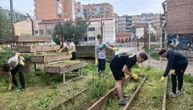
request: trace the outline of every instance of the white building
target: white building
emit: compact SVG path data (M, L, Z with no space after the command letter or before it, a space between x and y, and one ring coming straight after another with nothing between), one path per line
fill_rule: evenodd
M106 42L110 43L114 43L116 39L115 38L115 19L113 18L98 18L94 19L91 19L90 21L90 25L88 26L87 33L87 37L88 37L87 39L88 43L95 43L96 40L97 42L97 35L99 34L103 35L103 41ZM102 29L102 34L101 32Z
M134 25L135 31L135 35L137 39L139 39L147 37L148 31L148 24L146 23L137 23Z
M144 36L144 28L143 27L141 28L136 28L136 35L137 39L143 38Z

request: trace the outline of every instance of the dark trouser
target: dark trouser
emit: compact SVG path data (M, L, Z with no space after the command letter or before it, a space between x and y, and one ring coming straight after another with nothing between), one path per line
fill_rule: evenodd
M183 86L183 76L188 64L185 64L181 65L176 66L175 70L176 74L177 75L171 75L172 85L172 92L175 93L176 93L177 83L177 81L178 79L178 89L180 92ZM177 79L176 81L176 77Z
M105 70L106 60L107 59L98 59L98 72L100 73Z
M18 84L15 76L18 71L20 83L21 84L21 88L25 88L25 83L24 79L23 70L24 69L23 66L19 65L12 70L11 71L12 77L12 81L15 86L18 87Z
M76 52L72 52L72 58L69 60L76 60L77 59ZM73 72L77 72L79 70L77 69L75 70L73 70Z
M72 58L69 60L76 60L77 56L76 57L76 52L72 52Z

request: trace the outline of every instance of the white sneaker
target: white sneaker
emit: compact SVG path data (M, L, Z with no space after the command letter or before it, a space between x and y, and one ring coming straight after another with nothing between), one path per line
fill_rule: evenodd
M170 96L174 98L178 97L177 96L177 94L172 92L171 94L170 92Z
M183 93L179 90L177 90L176 93L177 95L181 95Z

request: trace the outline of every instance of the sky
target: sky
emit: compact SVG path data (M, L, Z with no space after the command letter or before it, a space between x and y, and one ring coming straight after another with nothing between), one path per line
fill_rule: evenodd
M83 4L86 4L91 3L89 4L96 3L109 3L113 5L116 14L117 13L119 15L125 15L123 14L132 15L137 15L143 13L159 13L163 12L162 6L161 4L166 0L77 0L75 1L79 1ZM24 14L29 13L31 15L35 14L34 13L34 5L33 0L13 0L13 6L16 11ZM9 9L9 1L11 0L0 0L0 7L7 9Z

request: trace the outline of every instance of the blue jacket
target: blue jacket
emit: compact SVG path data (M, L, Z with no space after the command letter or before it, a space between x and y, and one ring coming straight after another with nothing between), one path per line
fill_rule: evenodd
M166 69L163 75L165 78L167 76L170 70L170 69L174 69L179 66L182 65L188 64L188 62L186 58L182 55L179 53L172 51L174 50L169 50L167 53L166 59L167 57L168 61Z

